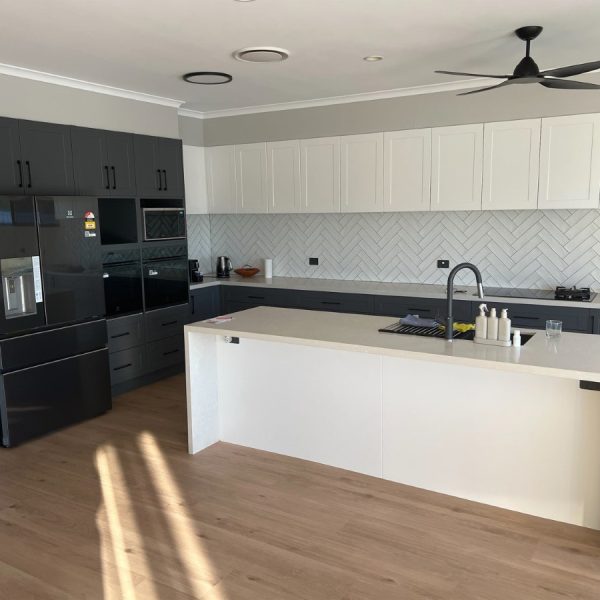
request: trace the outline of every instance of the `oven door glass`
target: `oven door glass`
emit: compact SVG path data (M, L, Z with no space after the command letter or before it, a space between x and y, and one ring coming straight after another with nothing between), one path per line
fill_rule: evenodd
M144 241L158 240L181 239L186 237L185 211L180 208L143 208L144 222Z
M107 316L121 315L123 314L141 312L143 308L142 291L142 282L141 267L140 263L131 263L129 264L110 264L104 266L104 286Z
M188 279L188 263L187 258L170 259L146 262L144 266L144 289L146 310L172 305L185 303L189 302Z

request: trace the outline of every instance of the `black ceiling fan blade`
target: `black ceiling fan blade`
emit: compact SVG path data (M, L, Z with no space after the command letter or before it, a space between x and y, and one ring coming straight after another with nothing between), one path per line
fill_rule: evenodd
M541 85L549 88L560 89L578 89L583 90L596 89L600 89L600 85L587 82L583 82L570 80L558 79L541 79L540 81Z
M459 96L468 95L482 92L491 90L508 85L515 83L515 81L513 80L507 80L496 85L473 90L466 92L464 92L457 94Z
M600 69L600 61L590 62L542 71L540 75L556 77L569 77L575 75L581 74Z
M501 75L479 74L473 73L457 72L441 70L436 70L435 73L463 76L481 77L490 78L495 78L506 79L510 77L509 75Z

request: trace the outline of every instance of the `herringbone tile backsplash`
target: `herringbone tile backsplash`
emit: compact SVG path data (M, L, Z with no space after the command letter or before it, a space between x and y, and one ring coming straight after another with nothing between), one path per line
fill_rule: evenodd
M557 285L589 286L600 290L600 210L561 211L506 211L356 214L240 215L189 216L190 257L199 258L205 271L213 271L215 256L228 255L236 267L249 262L260 267L263 257L274 258L274 275L393 282L444 283L449 271L436 268L436 259L448 258L453 266L462 261L474 262L482 271L485 285L536 288L551 288ZM319 266L309 266L308 257L319 257ZM471 283L472 275L466 272L460 282Z

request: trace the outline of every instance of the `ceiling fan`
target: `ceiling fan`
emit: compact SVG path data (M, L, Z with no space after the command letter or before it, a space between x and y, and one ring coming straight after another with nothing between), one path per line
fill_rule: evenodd
M525 26L515 30L516 36L526 42L526 55L515 68L512 75L496 75L468 73L440 70L434 72L439 73L453 75L494 78L507 80L496 85L461 93L457 95L467 95L477 93L513 84L520 84L539 83L545 87L559 89L600 89L600 85L580 81L566 80L562 78L589 72L600 68L600 61L596 61L541 71L538 66L530 55L530 44L544 29L540 26Z

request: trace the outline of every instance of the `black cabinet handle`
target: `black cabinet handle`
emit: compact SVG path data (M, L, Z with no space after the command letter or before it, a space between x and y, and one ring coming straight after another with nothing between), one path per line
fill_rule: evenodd
M111 166L111 169L113 178L113 182L112 189L116 189L117 188L116 177L116 170L114 166Z
M168 322L166 322L161 324L161 326L168 326L175 325L179 322L176 320Z
M104 168L105 171L106 181L105 189L110 189L110 184L109 171L108 166L105 165Z
M113 371L118 371L133 366L132 363L127 363L127 364L117 367L114 368Z
M326 305L341 305L341 302L337 301L321 301L321 304Z
M130 334L130 332L126 332L122 333L114 335L111 336L111 339L115 339L127 336L131 335Z
M179 351L179 349L174 349L176 350L166 351L168 352L163 352L163 356L166 356L178 353Z
M164 191L167 191L168 189L167 177L167 173L166 170L163 169L164 181Z
M32 187L32 183L31 166L29 161L25 161L25 164L27 168L28 176L28 183L27 187L30 188Z
M415 312L418 314L423 314L432 312L431 311L431 309L421 308L408 308L408 311Z
M158 190L161 191L162 191L162 180L161 171L162 170L158 169L155 171L157 172L158 180Z
M526 320L535 321L542 320L538 317L524 316L522 316L515 315L511 317L513 320L516 319Z
M21 160L17 160L16 162L18 167L19 175L19 182L18 187L21 188L23 187L23 179L22 162Z
M250 299L264 300L265 298L264 296L260 296L248 295L247 298Z

